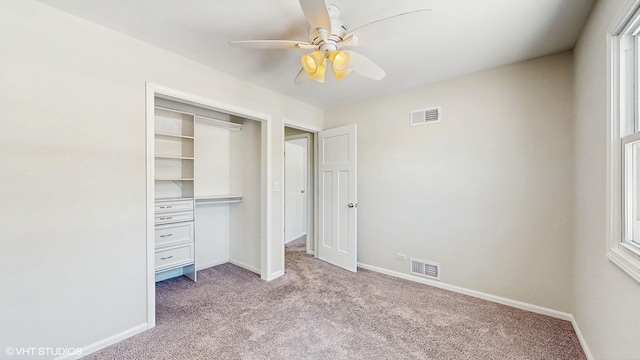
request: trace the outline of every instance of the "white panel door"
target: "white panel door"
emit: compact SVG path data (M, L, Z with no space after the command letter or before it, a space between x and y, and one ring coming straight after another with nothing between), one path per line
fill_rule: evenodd
M319 144L318 167L319 204L318 257L322 260L351 271L356 272L357 268L357 229L356 156L356 124L327 130L318 133Z

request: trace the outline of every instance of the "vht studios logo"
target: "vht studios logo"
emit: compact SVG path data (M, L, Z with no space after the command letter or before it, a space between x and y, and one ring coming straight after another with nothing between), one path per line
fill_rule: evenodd
M5 354L9 356L36 356L34 355L43 356L67 356L82 355L82 349L80 348L49 347L7 347L5 350Z

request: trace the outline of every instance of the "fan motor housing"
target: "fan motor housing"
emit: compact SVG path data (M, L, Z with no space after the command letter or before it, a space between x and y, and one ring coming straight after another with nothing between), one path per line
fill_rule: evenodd
M347 33L347 28L341 20L337 19L333 19L331 33L329 33L324 29L309 29L309 42L317 46L320 51L327 53L338 49L338 43L344 39L344 37ZM326 42L323 36L321 32L326 33Z

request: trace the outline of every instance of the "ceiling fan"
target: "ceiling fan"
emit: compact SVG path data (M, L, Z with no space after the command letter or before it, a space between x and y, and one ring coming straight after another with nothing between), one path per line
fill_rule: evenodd
M351 30L339 19L340 11L336 5L327 5L325 0L298 0L309 25L309 41L281 40L259 40L231 41L230 46L260 49L293 49L312 50L301 57L302 68L295 79L295 83L300 83L308 77L318 82L324 82L328 62L338 80L342 80L353 71L361 75L378 81L385 77L386 73L382 68L366 57L354 51L347 51L342 49L357 46L362 38L368 41L380 40L404 31L410 30L422 24L430 9L421 9L395 15L380 19Z

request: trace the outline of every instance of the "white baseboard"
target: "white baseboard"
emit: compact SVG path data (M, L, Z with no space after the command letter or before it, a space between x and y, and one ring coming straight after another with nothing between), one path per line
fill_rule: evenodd
M184 268L180 267L181 268L172 269L163 271L155 274L155 282L163 281L169 279L180 276L184 275Z
M381 268L366 264L358 263L358 267L396 277L428 285L463 294L520 309L549 316L563 320L571 321L573 317L571 314L518 301L489 294L437 281L420 278L415 276Z
M197 271L203 270L208 268L224 264L229 262L228 258L224 260L221 260L203 264L197 263Z
M80 356L66 356L58 358L56 360L69 359L78 359L117 343L142 332L148 329L148 323L144 323L134 327L89 345L83 348Z
M284 275L284 271L282 269L271 274L264 280L269 281L271 281L283 275Z
M291 238L289 240L285 240L285 244L287 244L296 240L298 240L302 237L307 235L307 232L304 232L299 235Z
M238 260L230 259L229 262L235 265L245 269L249 271L253 272L259 275L261 274L261 270L249 265L239 261Z
M573 316L571 316L571 321L572 325L581 345L587 359L590 360L594 360L594 358L581 332L577 323L577 322Z

